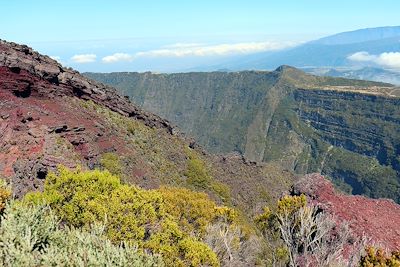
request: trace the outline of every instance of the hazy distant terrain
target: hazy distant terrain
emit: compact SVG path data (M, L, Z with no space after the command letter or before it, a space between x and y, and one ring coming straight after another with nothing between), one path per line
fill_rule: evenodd
M384 68L370 67L355 68L343 67L334 68L326 67L322 67L320 68L303 68L302 70L315 75L328 76L337 77L341 77L353 79L357 79L374 81L390 83L396 85L400 85L400 73L395 71L388 70L382 69Z
M225 68L234 70L241 69L274 69L279 66L284 64L299 67L331 67L348 66L354 64L348 57L355 53L363 51L375 55L387 52L393 52L400 51L400 26L394 27L384 27L359 30L337 34L303 44L294 48L272 53L259 53L242 57L240 61L236 60L232 62L223 64L225 66L219 66Z
M400 84L400 62L399 58L400 44L400 26L394 27L384 27L358 30L354 31L341 33L309 42L293 48L275 52L258 53L239 57L223 63L214 65L205 65L191 70L209 71L216 70L229 70L233 71L242 70L272 70L281 65L289 65L300 68L313 74L352 78L377 81L388 82L396 84Z

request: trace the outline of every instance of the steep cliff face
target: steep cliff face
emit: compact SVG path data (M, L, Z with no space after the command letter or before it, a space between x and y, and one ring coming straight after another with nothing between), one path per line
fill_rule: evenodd
M273 86L276 80L275 75L267 75L257 72L231 73L214 72L214 73L169 74L135 73L121 73L121 75L105 74L97 75L93 74L91 77L103 82L115 85L122 89L123 93L131 97L133 101L145 109L167 118L182 127L186 133L193 136L202 144L214 152L225 152L236 151L244 153L246 144L244 139L247 134L247 130L252 121L248 118L254 118L258 111L253 107L259 107L265 104L265 95ZM101 75L105 79L100 79Z
M294 98L297 104L296 112L300 119L308 124L317 130L320 137L324 140L334 145L351 151L369 156L376 157L380 163L387 165L399 166L399 162L394 156L400 152L397 146L400 141L396 131L400 128L400 98L386 98L378 96L344 92L339 93L334 91L304 90L299 89L294 92Z
M99 81L113 85L144 108L169 119L213 152L224 152L237 151L244 155L247 160L259 162L277 162L285 168L300 173L320 172L329 176L343 189L354 194L364 194L374 197L389 197L399 201L399 159L400 133L399 116L400 112L399 89L388 84L309 75L288 66L283 66L272 72L262 72L252 71L225 73L224 72L168 74L137 73L85 74Z
M400 103L399 99L351 92L341 92L328 90L308 89L295 89L281 105L273 121L267 145L270 152L263 161L282 161L283 165L302 173L319 172L332 178L343 190L356 194L365 194L372 197L387 197L399 201L399 153L398 149L400 142L398 131L400 127L399 121Z

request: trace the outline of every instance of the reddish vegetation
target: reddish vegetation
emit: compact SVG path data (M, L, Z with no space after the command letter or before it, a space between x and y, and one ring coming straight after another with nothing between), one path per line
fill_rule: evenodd
M295 194L304 193L317 203L322 205L323 208L336 216L339 221L348 221L353 232L360 236L364 235L371 239L372 243L387 249L392 250L400 249L400 206L391 200L385 199L371 199L361 196L353 196L341 194L335 191L331 183L322 176L318 174L312 174L306 176L297 183L295 187Z

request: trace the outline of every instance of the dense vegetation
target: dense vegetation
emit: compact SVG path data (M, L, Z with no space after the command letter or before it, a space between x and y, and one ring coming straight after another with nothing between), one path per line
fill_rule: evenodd
M121 184L118 178L107 171L71 171L60 167L58 175L52 173L47 176L44 193L32 193L25 196L25 201L40 204L47 204L58 214L63 221L69 225L86 229L94 222L103 222L105 226L105 235L115 244L122 242L138 246L139 249L161 255L168 266L194 266L203 265L218 266L219 263L215 254L205 243L201 241L209 224L217 221L225 216L231 217L233 212L229 208L219 207L209 199L206 195L183 189L163 188L159 190L144 190L134 186ZM189 203L182 201L190 198L194 200Z
M366 195L372 197L385 197L400 201L400 162L398 157L400 144L399 128L400 122L400 99L382 96L394 90L387 84L308 75L296 69L284 66L273 72L256 72L258 71L167 74L137 73L85 74L90 77L116 87L124 94L130 96L135 103L174 122L211 151L224 153L234 151L241 153L249 160L260 162L277 162L285 168L300 173L320 172L331 178L336 184L349 193ZM368 92L382 94L381 96L356 93L361 89ZM336 87L345 91L324 90Z
M378 249L368 248L364 254L361 247L354 246L357 241L351 236L346 224L338 225L329 215L322 212L314 205L308 204L305 196L285 196L272 207L265 207L264 212L255 218L256 230L249 224L243 221L237 211L229 207L216 205L206 194L181 188L162 187L156 190L145 190L135 186L122 184L118 178L107 171L96 171L69 170L61 166L57 173L50 173L47 178L44 192L29 193L20 201L10 199L10 189L3 185L0 188L1 209L0 232L0 263L4 266L221 266L304 266L340 266L349 261L341 254L349 241L353 244L353 250L349 251L361 266L399 266L399 253L394 251L390 256Z

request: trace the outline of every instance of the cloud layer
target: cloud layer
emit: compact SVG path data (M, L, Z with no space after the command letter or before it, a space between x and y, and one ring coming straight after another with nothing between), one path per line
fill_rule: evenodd
M82 54L78 55L74 55L71 59L74 63L88 63L95 62L97 56L94 54Z
M125 61L131 61L135 58L133 56L125 53L115 53L115 54L108 56L102 58L102 61L105 63L124 62Z
M196 57L213 56L223 56L239 54L249 54L258 52L275 51L294 46L296 44L292 42L251 42L247 43L226 44L212 45L208 45L193 43L181 43L165 46L164 48L160 49L138 52L132 55L124 53L116 53L112 55L101 58L104 63L113 63L118 62L131 61L137 58L167 57L187 57L192 56Z
M360 51L349 56L347 58L352 61L359 62L373 63L379 65L383 67L398 69L400 69L400 52L385 52L378 55L370 54L369 53L364 51Z

